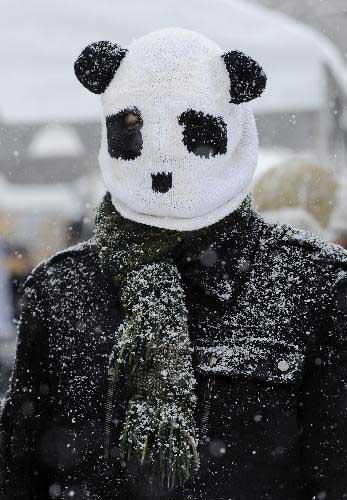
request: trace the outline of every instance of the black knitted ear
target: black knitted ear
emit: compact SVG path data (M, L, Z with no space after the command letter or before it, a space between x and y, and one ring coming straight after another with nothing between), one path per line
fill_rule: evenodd
M100 94L104 92L110 83L114 75L127 51L119 46L108 41L100 41L88 45L82 52L76 61L74 67L76 76L81 83L85 87L90 91L96 94Z
M230 89L231 103L238 104L243 102L247 102L260 96L265 89L267 77L261 67L256 61L239 51L231 51L222 55L224 61L230 77Z

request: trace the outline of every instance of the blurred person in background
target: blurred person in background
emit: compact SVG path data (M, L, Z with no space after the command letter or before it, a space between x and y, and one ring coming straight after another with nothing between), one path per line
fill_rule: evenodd
M311 232L325 239L330 240L329 224L340 184L339 180L331 170L323 165L304 157L297 157L293 156L262 171L256 172L252 191L254 204L267 221L274 223L287 224L293 227Z
M334 243L335 243L341 246L345 249L347 250L347 229L344 230L338 231L337 231L334 236Z
M83 221L84 220L80 219L78 220L74 220L69 222L66 227L65 230L65 241L67 245L67 246L71 246L76 245L82 241L83 241L83 235L82 237L83 229Z
M11 289L12 301L13 317L15 321L19 321L22 303L22 292L24 284L32 267L32 259L29 250L23 245L14 244L7 247L7 253L6 262L8 273L10 289Z
M10 280L7 262L7 250L6 246L0 242L0 397L4 394L8 386L9 373L13 363L15 344L15 330L13 322L13 302L12 291L10 285Z
M254 118L248 102L262 95L267 79L258 63L239 51L223 52L215 43L196 33L179 29L164 29L133 41L127 50L110 42L96 42L85 48L74 65L77 78L88 90L102 95L103 129L100 165L108 192L97 209L94 238L59 253L37 267L26 282L14 373L1 418L0 488L2 500L36 499L153 500L305 500L320 499L339 500L347 494L346 322L347 258L345 251L289 227L267 224L252 208L249 193L257 161L258 142Z
M347 250L347 177L343 177L340 179L339 186L336 201L332 215L331 215L329 227L334 242Z
M90 227L89 219L85 218L79 218L81 219L71 221L66 225L65 232L65 242L67 246L71 246L76 245L88 239L92 236L94 228Z

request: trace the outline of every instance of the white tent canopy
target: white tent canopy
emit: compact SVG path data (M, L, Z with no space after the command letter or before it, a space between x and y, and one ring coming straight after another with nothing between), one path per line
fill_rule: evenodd
M260 7L233 0L126 0L33 0L26 2L19 0L2 0L0 24L1 68L0 116L7 120L50 120L95 118L99 111L98 97L91 95L76 81L73 70L73 64L80 51L90 42L100 40L110 40L126 46L133 39L155 29L171 26L178 26L199 31L215 40L226 50L238 49L246 52L262 64L269 77L268 88L262 99L254 103L255 109L260 111L315 109L320 107L323 99L322 66L324 61L333 68L338 67L337 74L345 73L344 66L332 45L324 37L286 17Z
M51 157L76 157L81 154L83 150L83 146L76 132L72 126L66 125L53 124L39 129L36 133L32 141L29 146L29 154L32 159L43 159Z

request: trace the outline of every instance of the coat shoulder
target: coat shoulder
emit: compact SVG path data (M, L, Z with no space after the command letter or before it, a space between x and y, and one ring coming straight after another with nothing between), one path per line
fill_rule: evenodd
M267 241L272 243L269 246L284 250L290 257L289 258L294 270L296 269L308 283L313 276L315 285L313 288L317 293L320 301L322 299L321 292L325 289L327 295L335 306L337 311L345 315L347 311L346 299L347 295L347 251L340 246L326 241L306 231L299 230L285 225L273 225L267 224Z
M276 246L289 249L292 248L297 248L303 256L314 261L320 266L328 265L346 270L347 272L347 251L340 246L326 241L315 235L309 232L297 229L284 225L272 225L268 224L267 226L269 238Z
M66 265L67 262L81 262L90 259L94 259L97 254L95 240L92 238L88 240L78 244L59 251L52 256L43 263L46 267L53 266L59 264Z
M37 282L42 283L42 281L56 274L63 276L65 272L75 269L79 269L80 271L84 268L88 268L90 269L95 266L97 255L96 245L94 239L92 238L86 241L59 251L47 259L38 264L29 275L24 285L24 288L32 287Z
M87 240L73 246L60 250L50 257L46 262L54 262L63 259L68 256L72 256L83 255L87 254L91 252L95 252L96 246L94 238L91 238Z

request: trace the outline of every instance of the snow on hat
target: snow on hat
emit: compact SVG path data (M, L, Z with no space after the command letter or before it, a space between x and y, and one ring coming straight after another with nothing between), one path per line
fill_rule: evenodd
M102 141L99 160L106 187L111 194L113 204L122 216L137 222L174 230L194 230L213 224L235 210L247 196L257 161L258 149L257 133L253 114L247 102L259 96L265 88L266 77L260 66L255 61L238 51L225 52L217 45L202 35L183 29L170 28L151 33L132 42L126 50L110 42L96 42L85 48L75 63L75 71L78 79L90 91L102 95L103 112Z

